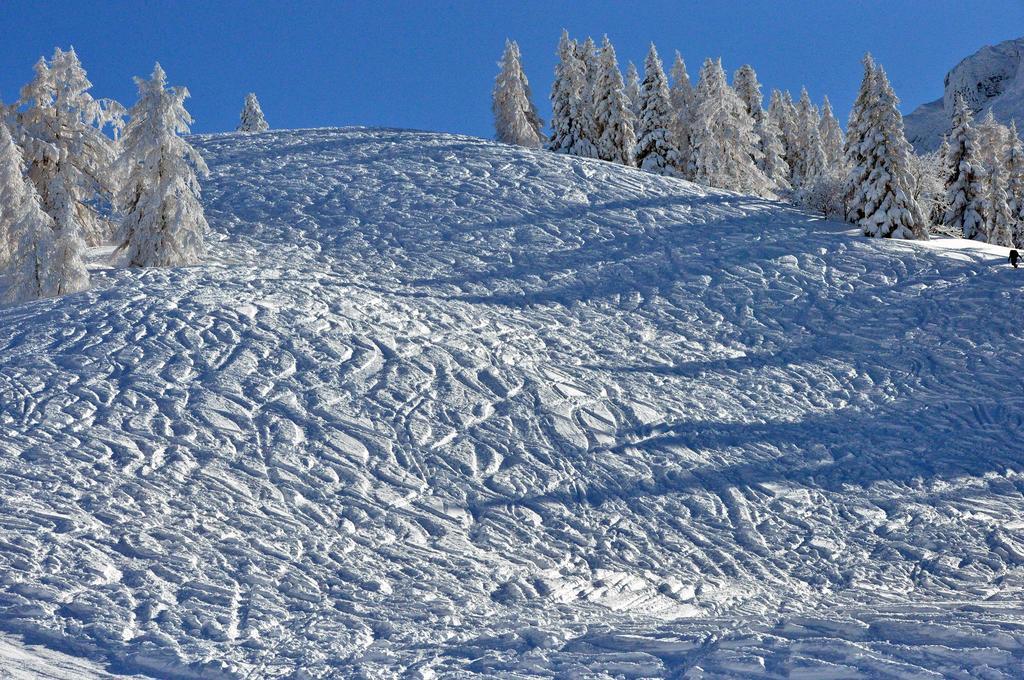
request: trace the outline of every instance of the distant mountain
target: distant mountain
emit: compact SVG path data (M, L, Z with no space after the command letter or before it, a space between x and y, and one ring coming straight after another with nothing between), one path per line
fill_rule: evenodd
M942 135L949 132L956 93L962 94L976 113L991 108L996 118L1007 125L1013 118L1024 124L1024 37L985 47L962 61L947 74L944 81L944 93L942 98L919 107L904 118L907 137L918 152L933 151L940 145Z

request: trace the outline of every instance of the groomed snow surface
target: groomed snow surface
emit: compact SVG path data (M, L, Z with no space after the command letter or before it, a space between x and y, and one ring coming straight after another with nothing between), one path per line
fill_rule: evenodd
M0 630L0 660L33 653L20 640L90 659L106 672L179 678L464 677L600 677L1020 678L1024 673L1024 334L1021 310L1024 271L1009 269L1003 249L950 240L925 244L866 239L777 203L719 192L621 167L454 135L346 128L197 138L213 172L203 194L212 233L208 263L188 269L96 270L90 292L0 310Z

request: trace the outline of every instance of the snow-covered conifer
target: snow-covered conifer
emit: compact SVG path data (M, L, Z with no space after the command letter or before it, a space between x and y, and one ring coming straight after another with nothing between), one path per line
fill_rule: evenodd
M630 105L629 107L634 119L634 124L640 113L641 105L641 87L639 74L637 68L633 62L628 61L625 89L626 95Z
M829 98L825 95L823 103L819 128L821 143L827 165L832 166L842 164L844 157L843 147L844 143L843 133L840 125L832 110Z
M2 301L16 303L58 295L57 276L53 268L56 261L53 221L42 209L35 187L23 174L23 159L20 148L15 144L6 123L0 122L0 233L4 234L5 258L0 265L8 285Z
M563 30L557 53L559 60L555 68L555 78L551 94L552 108L551 135L548 145L549 150L559 153L571 154L586 157L596 157L596 152L584 129L587 122L587 113L582 98L586 85L585 66L577 54L579 45L570 38L567 31Z
M637 124L636 164L643 170L663 175L682 176L682 161L674 136L673 114L668 85L661 61L652 42L645 63L644 79L640 92L640 108Z
M1013 226L1013 241L1015 247L1024 248L1024 147L1018 134L1015 120L1010 127L1006 162L1008 177L1007 193Z
M748 112L756 123L762 115L762 100L761 85L752 66L745 64L736 71L733 78L733 88L744 103Z
M692 129L692 176L700 183L739 192L772 196L772 184L758 166L760 154L751 116L747 112L745 104L728 84L720 61L707 59L702 67L700 79L695 95L695 110Z
M580 145L580 150L574 155L596 158L600 158L600 154L598 149L601 130L596 118L596 106L598 98L597 90L602 71L600 60L600 54L592 38L588 36L582 45L577 46L576 55L583 67L584 81L581 93L581 129L583 137L586 141Z
M691 166L691 137L690 133L695 94L688 75L685 63L680 53L676 51L674 64L671 70L672 83L670 87L670 99L674 114L674 137L680 153L680 161L684 176L690 178L689 170Z
M875 90L875 64L871 54L867 52L863 59L864 73L858 93L849 116L844 151L849 172L847 193L851 196L847 206L847 221L858 224L865 216L864 194L859 191L867 180L870 169L863 144L868 131L870 110L872 106L872 97Z
M990 174L988 184L988 193L985 204L985 240L989 243L1006 247L1012 247L1014 230L1013 217L1007 198L1007 188L1006 170L1001 159L994 158L998 151L992 149L990 159Z
M762 155L759 161L758 166L770 181L776 191L787 191L792 188L790 182L791 171L785 160L785 148L782 142L782 133L771 111L763 112L755 128L758 139L759 147Z
M827 161L819 132L820 120L817 108L812 103L806 88L802 88L799 103L797 107L796 138L796 145L798 149L797 164L793 169L794 186L811 180L825 168Z
M240 132L263 132L269 130L269 126L265 118L258 100L255 93L247 93L245 100L244 107L240 115L240 123L237 129Z
M202 157L181 135L188 133L192 118L183 105L189 94L185 87L167 88L165 71L157 63L150 80L136 78L140 98L130 111L131 119L124 133L122 162L126 167L127 181L120 200L126 214L119 235L119 250L124 252L128 267L143 267L187 265L200 261L204 254L204 235L207 225L199 197L200 189L195 170L206 174L207 169Z
M496 138L501 142L533 148L540 148L544 138L542 132L543 124L532 101L528 81L522 69L519 47L515 41L506 40L505 49L502 59L499 63L500 70L495 82L492 106L495 120Z
M634 154L636 139L622 78L617 63L614 48L605 35L599 59L600 71L594 89L594 125L598 135L597 142L598 156L603 160L615 162L629 166L635 165Z
M914 181L911 164L912 150L905 137L902 117L898 108L899 101L892 89L883 68L879 66L874 68L873 86L866 112L864 134L861 142L867 179L856 188L854 201L862 207L864 216L858 222L866 236L893 238L926 238L927 224L919 206L913 197Z
M944 219L944 224L961 230L965 239L984 238L986 221L984 216L985 192L985 170L982 163L977 132L973 125L973 116L963 97L958 94L955 100L953 127L949 140L949 155L947 159L949 177L946 189L948 206Z
M797 110L788 91L782 92L773 89L768 110L780 131L780 139L783 150L783 157L790 171L789 180L792 185L797 166L801 163L799 143Z
M96 201L110 201L122 180L112 164L117 152L116 143L102 131L109 124L117 134L122 124L124 108L110 100L96 100L89 93L91 85L74 49L64 51L58 48L49 62L41 58L35 68L35 78L22 89L16 124L18 140L25 152L28 174L40 197L43 209L55 219L57 231L68 228L79 233L89 245L101 245L110 239L110 225L93 207ZM72 236L70 240L76 243L80 238Z

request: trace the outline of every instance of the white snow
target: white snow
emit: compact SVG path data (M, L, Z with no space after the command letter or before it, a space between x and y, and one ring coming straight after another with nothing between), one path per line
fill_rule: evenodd
M208 261L186 269L94 270L91 291L0 310L0 629L65 652L105 660L116 672L202 678L507 676L1019 677L1024 669L1024 470L1020 272L1005 265L1006 248L960 241L904 242L865 238L774 202L714 190L620 166L451 135L392 130L326 129L192 138L212 169L202 193L210 228Z

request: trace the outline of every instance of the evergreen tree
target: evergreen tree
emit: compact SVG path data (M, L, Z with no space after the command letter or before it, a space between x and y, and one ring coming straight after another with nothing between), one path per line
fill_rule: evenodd
M597 148L599 157L604 160L631 166L635 165L634 156L636 140L622 79L617 63L614 48L605 35L600 55L600 72L594 90L594 122L597 135Z
M991 167L988 190L985 206L985 236L988 243L1006 247L1013 247L1013 218L1007 198L1007 187L1006 170L1000 158L990 158ZM996 151L992 150L992 156L996 156Z
M947 186L947 209L944 219L945 224L961 230L965 239L983 238L985 234L985 172L981 159L977 132L973 125L973 116L962 95L957 94L956 98L947 164L949 171L949 180Z
M761 116L755 128L761 154L758 166L769 180L776 191L787 191L792 188L789 180L791 173L790 169L785 160L785 148L782 142L782 133L770 110Z
M865 195L858 190L867 182L870 169L864 143L869 124L869 111L875 86L876 69L872 56L868 52L863 59L864 73L860 87L849 117L845 145L845 154L850 173L847 192L850 197L847 207L847 220L852 223L859 223L866 215L863 199Z
M841 127L833 112L829 99L826 95L823 102L819 130L819 134L826 164L830 166L841 165L844 160L844 140Z
M3 235L5 258L0 264L8 283L3 302L15 303L58 295L57 275L53 268L55 257L53 219L43 211L34 185L23 174L23 159L21 151L14 142L7 125L0 121L0 231Z
M584 77L584 83L581 94L582 108L582 122L581 129L586 142L580 145L580 151L577 155L595 158L600 158L599 147L601 129L596 116L596 107L598 99L598 86L602 71L599 52L592 38L588 36L584 43L578 47L577 55L583 67Z
M200 189L195 170L205 174L207 169L202 157L181 135L188 134L192 118L183 105L189 94L185 87L167 88L165 71L156 63L151 80L136 78L140 98L130 111L131 120L125 131L122 161L127 171L127 182L121 198L125 213L119 236L120 246L129 267L152 267L186 265L199 262L204 254L204 235L207 225L199 197Z
M1010 125L1009 143L1007 153L1007 163L1008 181L1007 192L1013 230L1013 242L1015 247L1024 248L1024 147L1018 134L1015 120Z
M736 71L733 78L733 88L745 105L747 111L756 123L763 115L761 85L757 79L756 73L752 66L745 64Z
M89 93L91 85L74 50L64 51L58 48L48 64L45 58L36 63L34 79L22 89L16 121L18 136L28 164L27 172L40 197L43 209L54 219L57 231L71 230L66 241L77 243L84 239L89 245L101 245L110 239L110 226L97 212L94 204L110 201L121 179L112 166L117 152L117 144L102 131L109 124L117 134L122 125L123 107L110 100L96 100Z
M625 91L629 104L629 109L633 117L634 125L636 127L636 121L639 116L641 107L641 88L639 74L637 68L634 63L628 61Z
M635 157L637 165L644 170L658 174L677 176L682 176L681 159L673 133L673 113L668 85L661 61L652 42L645 63L644 79L640 92L640 112L638 116L637 141Z
M578 47L577 43L569 38L568 32L563 30L557 52L559 59L555 69L555 79L551 93L552 109L552 132L548 147L551 151L587 157L596 157L596 149L587 137L584 129L587 116L582 98L586 85L585 67L577 53Z
M864 215L859 222L865 236L893 238L926 238L927 224L919 206L913 197L914 180L911 167L912 150L905 137L902 118L898 108L899 101L891 87L884 70L879 66L874 69L873 85L864 117L864 134L861 144L866 172L866 181L856 188L854 201L862 207Z
M263 132L269 130L269 126L265 118L258 100L255 93L247 93L245 100L245 104L240 116L240 123L237 129L240 132Z
M499 63L500 70L495 82L492 106L495 120L496 138L501 142L533 148L540 148L544 138L542 132L543 124L532 101L528 81L522 69L519 47L515 41L506 40L505 49L502 59Z
M797 169L801 163L798 128L798 116L789 91L781 92L774 89L770 98L769 113L777 125L780 131L780 140L783 151L783 157L789 170L789 183L796 186Z
M720 62L707 59L703 66L695 97L696 105L691 135L693 144L692 173L697 182L733 191L771 196L771 182L757 165L760 153L751 118L744 103L728 84Z
M670 89L670 101L674 112L673 131L680 157L680 166L683 170L683 175L688 178L693 178L689 170L691 166L691 121L693 113L695 94L688 75L685 63L680 53L676 51L674 64L671 71L672 81Z
M817 109L811 101L806 88L802 88L800 100L797 109L796 144L798 151L797 166L793 169L794 185L811 181L824 170L827 162L819 131L820 121Z

